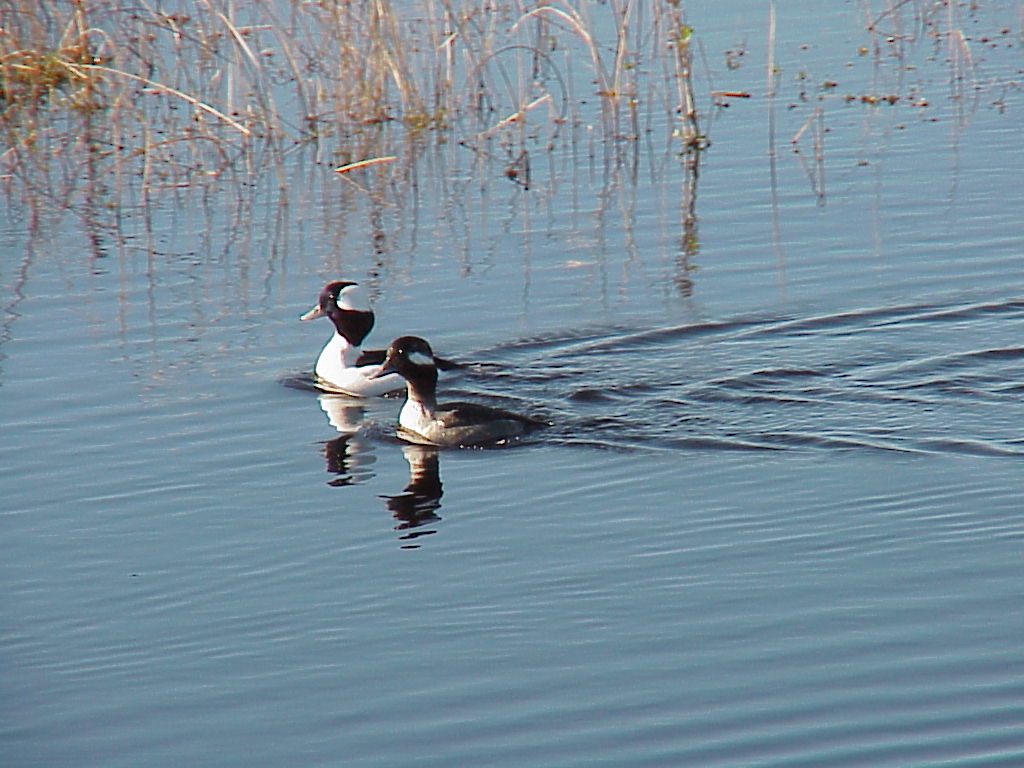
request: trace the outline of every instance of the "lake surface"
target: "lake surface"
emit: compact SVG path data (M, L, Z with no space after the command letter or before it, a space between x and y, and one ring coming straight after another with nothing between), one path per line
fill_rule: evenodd
M751 93L705 111L710 141L695 178L675 146L643 141L611 161L590 155L585 141L534 155L529 191L455 142L424 147L413 184L395 183L382 203L340 184L329 163L296 151L282 191L275 177L178 194L97 218L47 209L33 222L22 199L9 197L0 235L4 315L0 338L2 652L0 738L4 766L1015 766L1024 764L1024 267L1021 19L1013 2L954 8L971 61L954 61L962 47L923 34L896 59L858 53L873 44L859 3L780 6L773 54L780 70L773 99L766 94L767 10L736 3L688 11L715 80L697 89ZM330 324L298 322L326 281L345 277L370 286L378 316L371 347L414 332L466 367L442 378L442 394L514 408L553 421L551 428L507 449L432 451L405 446L392 435L401 398L359 402L319 395L307 383Z

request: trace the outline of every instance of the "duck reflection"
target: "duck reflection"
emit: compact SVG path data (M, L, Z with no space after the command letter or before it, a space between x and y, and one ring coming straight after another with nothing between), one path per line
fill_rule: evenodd
M343 395L330 395L324 394L319 396L318 400L330 423L340 433L338 437L326 442L323 449L327 471L337 476L327 484L338 487L347 486L366 481L374 476L371 467L376 461L371 442L361 433L365 414L364 408L351 398Z
M436 530L425 527L442 519L436 514L443 491L439 471L438 449L433 446L406 444L400 447L409 467L409 481L401 493L382 496L395 521L394 529L399 532L405 548L417 547L411 541L422 536L434 534ZM364 482L376 475L371 468L376 462L373 445L364 428L365 410L359 401L344 395L321 394L318 400L330 423L340 434L335 438L326 442L323 448L327 471L336 476L327 484L337 487L349 486Z
M435 530L417 530L441 519L435 512L441 506L440 501L443 491L439 473L438 450L433 447L418 445L407 445L402 447L403 454L409 465L410 477L409 482L402 493L383 497L396 522L395 530L405 532L400 538L404 540L411 540L421 536L435 534Z

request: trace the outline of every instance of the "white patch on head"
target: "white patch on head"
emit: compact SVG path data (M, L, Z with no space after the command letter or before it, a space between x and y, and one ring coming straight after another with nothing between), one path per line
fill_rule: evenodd
M407 358L410 363L421 366L434 366L435 364L434 358L420 351L413 351L408 354Z
M336 302L338 307L343 310L347 310L365 312L371 311L368 299L363 289L358 285L354 284L345 287L340 291Z

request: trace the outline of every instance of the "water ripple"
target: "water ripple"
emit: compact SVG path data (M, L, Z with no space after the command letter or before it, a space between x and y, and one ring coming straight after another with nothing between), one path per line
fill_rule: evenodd
M476 353L490 362L465 371L474 388L485 385L494 399L521 405L540 402L558 425L548 439L629 448L700 450L863 450L966 454L996 457L1024 455L1018 425L1024 421L1024 406L1019 396L1024 384L1024 348L1016 342L1024 331L1024 300L1008 299L998 301L870 307L820 316L755 318L663 328L599 328L521 339ZM515 400L494 393L516 392Z

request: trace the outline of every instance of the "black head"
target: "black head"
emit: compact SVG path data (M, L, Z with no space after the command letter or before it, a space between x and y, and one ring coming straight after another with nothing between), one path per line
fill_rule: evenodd
M359 346L374 326L374 316L367 300L357 283L350 281L336 281L326 285L320 293L317 306L302 316L301 320L311 320L323 316L330 318L339 334L346 338L354 346Z
M396 339L390 344L380 374L393 373L399 374L411 384L425 391L433 392L437 379L437 370L431 346L424 339L414 336L404 336Z
M353 281L336 281L327 284L320 292L319 301L320 306L324 308L332 304L338 306L340 297L345 290L358 284Z

